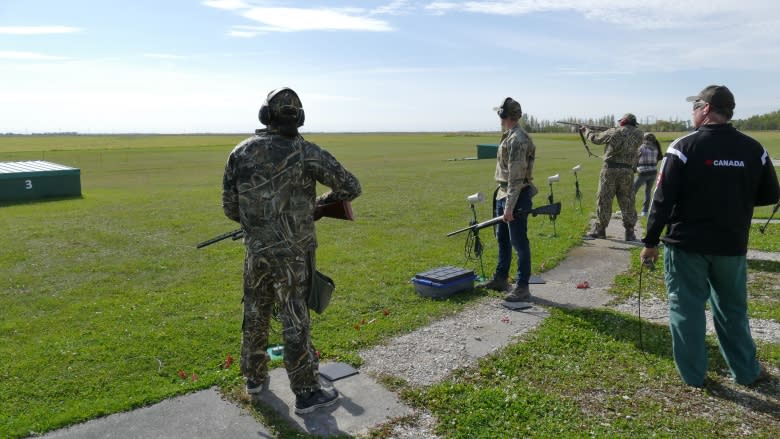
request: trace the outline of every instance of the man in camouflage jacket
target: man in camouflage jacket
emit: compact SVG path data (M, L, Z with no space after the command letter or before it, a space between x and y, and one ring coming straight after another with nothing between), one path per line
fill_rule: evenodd
M637 151L643 140L643 132L638 129L636 117L630 113L626 113L619 121L619 127L611 128L601 132L594 132L583 126L587 139L596 144L606 144L604 158L604 163L601 171L597 199L596 219L585 239L606 238L606 228L609 223L612 211L613 198L617 196L618 204L621 209L626 241L636 241L634 228L637 220L637 214L635 206L635 193L633 189L633 174L637 161Z
M272 91L260 111L260 119L268 128L239 143L229 155L224 173L222 199L225 216L241 224L246 250L244 268L244 315L242 329L241 373L247 378L247 392L259 394L267 384L269 356L266 351L271 314L275 303L278 307L284 342L284 362L292 390L296 395L296 412L302 414L335 402L338 395L334 389L320 389L317 354L311 342L310 319L307 301L315 249L317 245L313 215L316 205L339 200L352 200L362 192L356 177L345 169L330 153L300 136L297 129L304 121L303 108L295 91L284 88ZM333 189L317 199L315 190L317 182Z
M514 215L518 208L528 212L532 207L532 198L538 191L533 184L533 169L536 148L530 137L519 125L522 112L520 104L512 98L506 98L500 107L495 108L500 118L503 132L497 153L497 162L494 176L498 186L495 197L495 216L503 216L504 222L496 224L496 236L498 244L498 258L496 270L491 280L480 284L480 287L500 291L510 289L508 280L513 248L517 257L517 275L514 284L504 299L513 302L529 300L531 296L528 285L531 268L531 258L530 245L527 235L527 214Z

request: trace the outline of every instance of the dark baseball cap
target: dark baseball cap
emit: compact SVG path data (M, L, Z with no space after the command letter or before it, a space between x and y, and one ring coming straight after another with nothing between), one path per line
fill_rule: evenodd
M735 102L733 94L726 86L710 85L702 90L697 96L690 96L685 99L689 102L702 101L707 103L718 109L733 111L735 107Z
M623 116L620 120L620 121L624 121L629 124L636 125L637 125L637 120L635 115L631 113L627 113L623 115Z

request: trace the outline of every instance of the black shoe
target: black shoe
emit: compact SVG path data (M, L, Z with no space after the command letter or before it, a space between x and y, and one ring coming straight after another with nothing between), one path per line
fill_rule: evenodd
M506 278L498 278L494 277L488 281L484 282L478 284L477 287L480 288L488 289L501 292L505 292L509 288L509 284Z
M513 289L504 297L504 300L508 302L520 302L529 300L531 298L531 294L528 285L515 285Z
M602 239L606 239L606 235L605 231L593 231L584 235L583 239L587 240Z
M634 230L629 230L628 228L625 232L625 241L630 242L637 241L637 239Z
M338 392L334 389L321 389L313 392L307 392L296 396L295 409L295 414L305 414L310 413L319 408L329 406L335 403L339 396Z
M746 386L753 388L760 387L765 384L772 383L774 380L774 378L767 370L762 364L761 369L759 374L755 380L751 383Z
M248 394L255 394L263 392L269 388L269 378L267 377L262 379L258 379L248 378L246 384L246 390Z

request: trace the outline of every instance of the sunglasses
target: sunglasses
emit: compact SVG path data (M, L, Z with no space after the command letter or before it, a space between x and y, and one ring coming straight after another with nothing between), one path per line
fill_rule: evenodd
M693 111L694 111L707 105L707 102L706 102L702 100L695 100L693 104Z

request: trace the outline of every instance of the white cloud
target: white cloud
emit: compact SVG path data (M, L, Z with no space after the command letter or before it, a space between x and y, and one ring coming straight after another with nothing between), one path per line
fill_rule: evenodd
M229 36L240 38L251 38L261 34L266 33L266 32L260 29L254 30L241 29L239 26L235 26L233 29L228 32ZM247 28L249 27L242 27Z
M385 5L380 6L374 9L369 13L379 15L403 15L409 13L412 8L409 4L408 0L394 0L389 3Z
M228 33L230 36L246 38L269 32L329 31L335 30L354 31L386 32L394 30L386 21L368 17L368 15L398 15L408 8L408 0L394 0L387 4L370 11L362 8L317 8L271 7L254 6L239 0L209 0L202 2L203 5L219 9L235 11L245 18L261 24L260 26L233 25Z
M776 21L779 10L776 0L754 0L735 2L728 0L712 0L707 2L705 7L699 7L699 2L680 0L646 0L642 2L626 2L622 0L511 0L507 1L434 1L423 7L426 11L439 15L452 12L477 13L495 15L524 15L536 13L569 11L581 14L586 19L641 29L682 28L688 29L695 28L722 29L727 30L729 25L746 25L745 20L764 22L768 20Z
M216 9L231 10L244 9L250 6L240 0L208 0L201 3L206 6L216 8Z
M0 51L0 60L33 61L41 61L64 60L69 59L66 57L54 56L33 52L7 51Z
M567 53L568 60L579 62L578 74L605 76L611 72L669 72L702 68L715 69L767 70L774 71L780 68L780 59L776 55L780 40L780 34L775 31L780 25L780 4L775 0L749 0L738 2L727 0L710 0L704 8L690 0L647 0L638 3L619 0L531 0L486 1L434 1L422 6L429 13L440 15L458 13L463 14L528 17L532 19L536 13L542 20L552 17L573 23L572 33L528 33L521 25L516 28L503 27L485 31L475 37L507 49L545 58L554 53ZM515 44L529 39L533 39L534 44ZM594 26L602 28L605 32L593 32ZM562 25L560 20L552 25ZM593 50L594 46L603 50Z
M184 59L185 57L181 55L170 54L162 53L147 53L142 55L145 57L154 59L171 60L175 60Z
M248 10L242 14L244 17L264 24L258 31L273 32L292 32L301 31L326 30L372 31L376 32L393 31L392 27L385 21L353 15L341 11L324 9L282 8L274 8L256 7Z
M15 35L33 35L56 34L71 33L80 32L82 29L76 27L64 26L0 26L0 34Z

